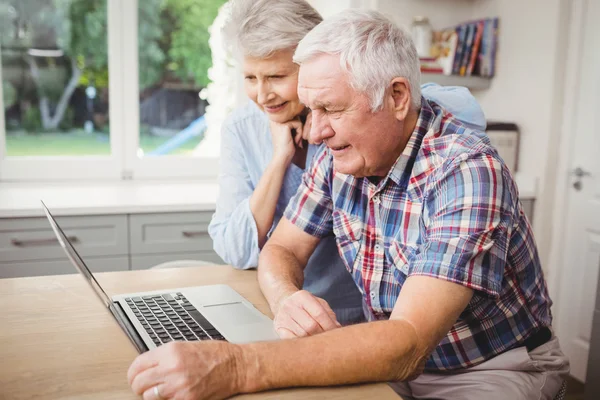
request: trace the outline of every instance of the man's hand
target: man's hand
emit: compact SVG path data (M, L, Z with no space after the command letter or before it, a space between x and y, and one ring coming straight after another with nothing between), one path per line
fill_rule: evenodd
M274 325L276 331L281 338L290 338L308 336L313 335L337 328L341 326L336 317L334 312L325 300L317 297L304 290L300 290L287 297L280 303L275 316Z
M202 399L221 399L229 397L241 391L243 377L239 377L237 365L241 359L241 349L237 346L226 342L216 341L208 342L172 342L140 355L135 359L128 371L128 381L134 392L138 395L142 395L144 400L157 400L157 394L154 388L158 388L159 399L197 400Z

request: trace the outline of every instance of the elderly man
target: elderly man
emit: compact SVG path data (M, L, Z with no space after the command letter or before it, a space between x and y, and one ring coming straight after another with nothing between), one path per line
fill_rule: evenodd
M471 131L438 105L422 98L419 91L419 63L413 43L402 30L376 12L346 11L320 24L299 43L294 60L300 64L299 97L312 111L312 139L327 144L304 176L302 185L259 257L259 283L273 311L277 331L288 340L240 345L224 343L174 343L139 357L129 369L131 387L146 398L221 398L233 394L287 386L326 385L387 380L404 398L469 399L553 399L569 366L551 329L551 305L529 224L521 208L514 179L483 133ZM334 233L341 256L363 296L370 322L341 328L324 300L302 290L304 266L321 238Z

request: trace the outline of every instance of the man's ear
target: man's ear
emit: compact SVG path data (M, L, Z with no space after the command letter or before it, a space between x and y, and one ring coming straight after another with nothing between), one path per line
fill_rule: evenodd
M405 119L411 107L411 92L409 84L406 78L398 77L391 80L391 101L393 101L393 107L396 118L401 121Z

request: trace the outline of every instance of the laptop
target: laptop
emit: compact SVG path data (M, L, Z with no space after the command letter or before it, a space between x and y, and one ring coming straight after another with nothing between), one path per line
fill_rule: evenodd
M110 313L138 351L142 353L171 341L225 340L234 343L243 343L278 339L272 320L260 312L248 301L228 285L213 285L168 289L157 291L124 294L109 297L95 278L54 218L44 203L42 203L45 213L61 246L76 269L80 272L104 306Z

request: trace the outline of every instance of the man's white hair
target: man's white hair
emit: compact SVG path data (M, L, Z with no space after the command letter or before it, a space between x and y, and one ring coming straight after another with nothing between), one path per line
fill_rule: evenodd
M224 35L229 44L233 44L238 55L260 58L267 58L277 51L291 49L295 49L301 39L312 29L324 19L306 0L231 0L230 4L231 10L231 16L224 29Z
M397 77L405 77L410 85L412 106L419 109L421 102L420 79L420 65L415 45L407 32L379 12L368 10L349 9L324 20L301 40L295 51L294 62L301 64L324 54L339 55L342 69L348 73L351 87L357 91L366 94L370 100L371 108L374 113L382 108L385 94L392 80Z

